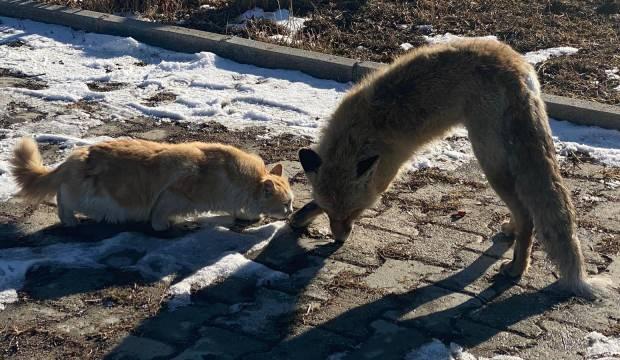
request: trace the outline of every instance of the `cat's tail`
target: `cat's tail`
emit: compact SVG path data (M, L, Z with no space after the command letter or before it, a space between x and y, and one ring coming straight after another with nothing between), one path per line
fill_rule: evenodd
M58 168L53 170L46 168L42 163L42 159L36 143L32 138L22 138L18 143L14 149L13 156L10 161L12 174L21 190L15 195L33 203L39 203L53 195L57 192L62 181L62 177Z

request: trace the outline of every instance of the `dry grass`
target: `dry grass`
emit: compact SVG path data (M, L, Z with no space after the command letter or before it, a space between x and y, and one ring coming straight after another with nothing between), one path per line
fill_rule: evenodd
M107 13L139 13L148 18L161 18L172 19L181 11L186 10L198 4L200 1L186 0L50 0L45 2L60 5Z

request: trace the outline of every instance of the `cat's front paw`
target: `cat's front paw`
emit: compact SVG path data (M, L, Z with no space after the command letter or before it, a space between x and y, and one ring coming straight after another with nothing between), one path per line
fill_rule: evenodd
M164 231L170 228L170 222L166 220L165 221L159 220L157 221L152 221L151 223L153 230L158 231Z

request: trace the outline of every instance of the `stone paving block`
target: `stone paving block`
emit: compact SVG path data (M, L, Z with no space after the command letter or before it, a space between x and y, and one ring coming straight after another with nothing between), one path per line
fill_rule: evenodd
M369 267L380 266L382 262L378 254L378 250L391 242L410 242L407 237L389 232L375 229L363 228L358 226L354 228L352 233L346 241L331 255L327 254L325 250L330 250L330 248L315 250L314 253L320 256L329 256L334 259L364 267Z
M199 330L199 338L192 346L187 348L180 354L173 358L175 360L215 359L230 360L236 359L243 355L267 351L268 345L255 339L236 333L226 330L214 327L204 327Z
M527 272L519 281L519 285L524 287L538 290L542 290L560 295L559 288L553 286L553 284L557 282L559 276L559 272L553 263L548 258L547 254L541 250L532 251L531 263Z
M530 348L525 349L518 354L524 359L554 359L579 360L583 359L583 354L588 346L586 336L588 332L568 325L559 323L554 321L543 320L539 322L540 326L544 331L543 335L538 337L536 345Z
M427 217L430 221L477 234L479 234L489 238L498 233L500 229L500 225L501 221L496 225L497 219L509 219L509 212L506 207L489 204L485 205L478 205L479 201L474 199L466 199L460 208L466 213L464 217L459 219L452 218L452 214L441 216L433 216Z
M259 288L256 292L255 298L251 302L235 304L231 308L231 313L226 315L220 316L214 320L214 324L230 329L234 331L238 331L266 341L274 341L282 337L283 333L286 329L281 327L281 323L295 311L296 307L296 301L294 297L282 292L263 288Z
M109 360L125 360L129 359L134 360L148 360L153 359L168 358L174 353L175 349L171 346L161 342L146 338L133 336L129 336L122 341L122 343L109 354L105 358Z
M475 323L468 320L462 319L454 322L452 328L454 335L448 339L462 346L469 352L476 356L492 357L498 355L511 355L518 356L523 350L533 346L537 343L537 340L528 339L512 333Z
M307 257L312 253L322 251L327 256L333 253L339 246L329 239L317 239L302 235L291 230L282 233L261 250L247 255L250 259L258 262L277 270L289 273L293 272L311 265Z
M283 167L283 176L284 176L290 179L300 173L303 173L303 167L302 167L300 162L299 161L295 161L283 160L269 165L269 169L270 167L276 164L281 164ZM295 196L297 196L297 193L295 193Z
M538 326L538 321L544 318L544 314L562 301L562 298L555 297L543 292L529 290L525 290L517 286L513 286L500 294L489 303L482 307L471 311L467 314L467 318L471 319L478 323L484 324L493 328L512 331L531 339L535 339L542 335L545 331Z
M403 197L421 207L423 212L425 207L429 209L423 219L483 235L490 236L498 231L490 226L495 219L507 217L510 211L501 203L495 204L488 199L495 199L495 195L491 191L484 192L477 190L470 189L462 185L440 184L425 185L413 193L404 194ZM452 217L459 210L465 211L465 216L461 218Z
M580 329L604 332L620 322L620 305L618 302L619 294L617 290L610 290L608 297L598 302L587 302L577 299L570 301L566 301L559 304L547 314L546 318L570 325Z
M399 326L391 322L384 320L377 320L369 324L373 332L371 337L355 347L355 349L343 354L342 359L403 359L412 349L417 348L428 342L433 341L431 337L423 331Z
M290 184L293 195L294 193L293 206L294 210L300 209L305 205L312 200L312 195L311 191L306 183L295 182Z
M337 296L320 307L313 310L305 319L305 324L313 326L319 326L323 328L351 338L363 338L369 335L368 323L380 318L382 314L388 311L397 309L399 305L392 297L386 296L361 288L345 288L338 291Z
M420 328L436 336L452 333L452 323L457 319L463 316L471 310L482 306L481 301L465 294L455 292L434 286L430 285L420 288L399 298L399 302L405 304L396 310L387 311L383 316L388 319L395 321L400 325L413 326Z
M415 289L421 281L431 274L442 273L446 269L439 267L425 264L418 261L412 260L400 261L402 260L387 259L383 265L365 278L364 280L367 286L371 288L378 289L391 293L403 293Z
M588 213L582 217L582 220L589 221L595 224L604 229L611 230L611 231L620 232L620 217L619 204L612 202L605 202L607 203L602 203L596 206Z
M182 307L173 311L165 310L161 311L153 317L145 320L136 331L142 336L165 342L171 344L186 344L189 339L193 339L196 335L197 330L211 319L217 316L229 313L230 309L229 305L218 303L210 304L192 304L186 307Z
M279 290L291 293L297 293L302 290L304 295L312 296L312 294L318 295L318 299L325 300L331 297L327 293L318 291L323 286L339 275L344 272L360 275L366 274L368 270L365 268L335 260L328 258L324 258L311 255L307 257L308 266L293 273L286 279L272 283L269 287ZM316 289L311 291L308 293L309 288Z
M419 233L416 227L416 219L423 215L415 207L410 210L404 211L395 206L388 209L376 216L363 218L359 220L359 224L365 224L374 226L384 230L393 231L406 236L415 236Z
M420 233L414 240L413 244L416 258L428 262L435 263L454 268L459 266L458 260L456 256L464 246L480 251L489 249L488 242L484 237L466 232L457 229L431 224L419 225ZM490 251L495 251L494 255L499 255L498 251L506 251L508 247L503 244L498 244Z
M464 291L481 297L481 293L485 292L483 298L487 299L492 298L495 294L492 289L492 285L496 282L504 280L498 275L502 260L466 249L464 249L452 255L453 264L452 268L442 273L431 274L425 279L426 281L454 291Z
M612 244L617 241L620 242L619 235L602 232L598 230L579 228L577 230L577 235L581 243L581 247L587 264L589 264L588 270L593 273L598 273L600 269L606 267L609 262L608 254L601 254L607 252L603 250L608 244Z
M353 348L356 343L355 341L332 332L316 327L306 327L299 329L295 329L294 333L287 337L272 349L267 352L250 355L243 358L245 360L324 360L334 353L343 353Z

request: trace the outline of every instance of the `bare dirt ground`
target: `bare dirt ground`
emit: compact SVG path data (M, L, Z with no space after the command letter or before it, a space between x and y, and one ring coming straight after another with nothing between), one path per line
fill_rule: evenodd
M586 99L611 104L620 104L620 77L613 77L604 71L620 67L620 3L616 0L527 0L523 1L501 0L460 1L456 0L415 0L407 1L385 0L321 0L317 1L299 0L288 1L256 0L145 1L123 2L108 0L47 0L50 2L100 11L140 11L142 15L160 21L214 32L231 34L269 42L279 42L269 36L286 34L286 29L261 20L251 21L244 30L235 30L228 26L241 12L259 5L268 10L290 8L296 16L301 16L309 19L291 42L285 45L366 60L389 62L402 53L401 44L407 42L415 46L425 45L424 35L451 33L458 35L473 36L495 35L522 53L558 46L572 46L580 49L577 55L552 58L536 66L545 92L558 95Z
M137 261L141 254L128 252L116 255L116 259L101 259L101 268L68 268L60 266L42 266L29 271L18 301L0 312L0 359L324 359L336 353L349 358L402 359L406 353L434 339L461 344L476 356L517 355L525 359L584 359L588 343L585 336L593 330L609 336L620 336L620 305L614 292L608 301L589 303L563 296L552 286L557 277L540 248L536 246L531 270L518 284L497 275L500 262L511 257L511 241L496 232L509 213L487 184L475 162L451 172L429 168L401 179L384 197L379 205L367 211L346 243L337 245L331 238L326 218L321 217L305 232L286 231L264 248L248 256L255 261L290 275L288 279L260 286L234 276L192 294L192 305L170 312L164 300L170 281L148 281L136 272L115 270L112 261ZM85 136L124 136L176 142L194 140L227 142L258 153L270 163L283 160L296 194L296 209L310 198L309 187L295 158L297 149L310 143L308 139L285 134L265 141L263 127L234 132L214 123L196 127L176 123L159 124L146 117L113 121L109 111L89 102L35 108L26 102L2 98L0 110L0 128L9 128L58 116L80 117L85 112L103 120L101 125L90 129ZM611 180L620 180L620 171L591 162L587 157L576 157L561 166L578 210L579 231L590 275L620 279L620 188L611 185ZM196 231L197 224L181 223L166 233L155 234L146 224L98 225L86 221L72 230L57 226L56 208L48 203L35 208L11 200L0 204L0 249L80 242L94 243L126 231L142 232L174 242L182 235ZM32 86L29 79L6 73L0 76L0 86ZM46 164L60 160L58 145L49 142L42 149ZM166 101L164 94L153 101Z

